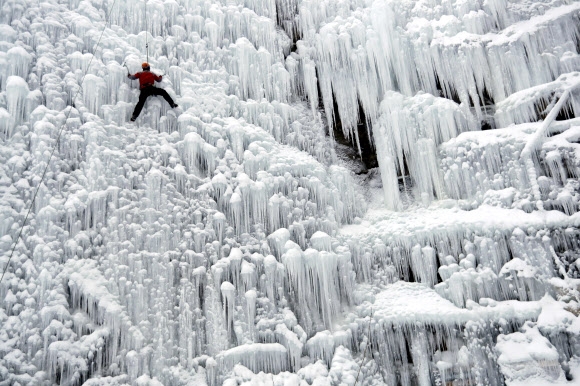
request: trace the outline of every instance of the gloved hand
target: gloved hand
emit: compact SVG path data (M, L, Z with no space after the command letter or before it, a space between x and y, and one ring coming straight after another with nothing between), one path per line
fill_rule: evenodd
M159 79L160 77L159 81L161 82L163 77L162 75L159 75Z
M127 76L129 79L131 76L131 74L128 73Z

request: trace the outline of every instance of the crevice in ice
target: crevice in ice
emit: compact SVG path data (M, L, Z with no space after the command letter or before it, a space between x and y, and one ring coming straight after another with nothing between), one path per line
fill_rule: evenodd
M435 79L435 87L437 91L434 95L446 98L451 100L457 104L459 104L462 102L456 89L455 88L451 88L448 90L444 90L442 86L438 75L436 73L434 77ZM473 103L471 103L469 107L473 107ZM399 89L398 87L394 87L395 90Z
M337 103L335 101L334 106L334 124L328 127L328 130L332 130L332 133L328 133L338 144L349 148L348 152L346 156L352 159L356 158L364 164L366 170L357 171L357 175L363 173L378 166L378 161L376 151L373 143L369 138L369 134L371 130L365 116L361 105L359 103L359 121L356 128L356 134L349 139L343 130Z
M297 25L296 15L298 14L299 1L293 0L269 0L275 3L276 11L276 22L279 27L282 28L292 41L292 46L291 51L294 52L296 48L296 42L301 39L300 30Z
M571 119L576 118L576 112L572 101L571 103L567 103L560 111L557 116L556 115L555 121L565 121Z

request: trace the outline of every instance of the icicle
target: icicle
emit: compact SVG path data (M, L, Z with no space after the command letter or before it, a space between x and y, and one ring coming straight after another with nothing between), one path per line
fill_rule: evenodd
M14 119L13 119L11 114L3 108L0 108L0 132L3 134L4 138L10 137L12 129L14 125Z
M256 303L257 295L256 291L252 289L253 290L248 290L245 294L246 304L247 322L250 330L250 334L253 340L255 337L255 322L254 322L256 314Z
M475 122L472 116L453 102L426 94L420 94L410 99L393 92L389 92L381 105L382 114L379 119L379 125L373 129L374 138L379 147L378 153L385 193L385 202L389 208L396 209L400 207L397 178L395 170L404 175L408 171L416 184L420 195L426 194L427 201L431 201L434 192L437 197L442 198L445 194L442 183L442 179L439 174L436 148L441 142L446 141L456 136L462 131L473 130Z
M285 324L278 324L276 327L275 332L280 342L287 350L290 367L293 372L297 372L301 366L301 358L303 345L295 333L290 330Z
M223 306L225 319L227 320L228 331L231 331L231 328L233 328L234 309L235 303L234 304L235 291L235 287L230 282L224 281L220 287L223 299Z
M162 195L162 185L164 180L166 179L162 172L157 169L151 169L147 174L146 180L147 182L147 195L150 201L153 208L159 209L161 205Z
M136 351L132 350L126 354L125 360L127 368L127 372L131 380L133 381L137 379L140 373L139 370L139 357Z
M547 153L545 158L546 160L555 184L565 185L567 181L568 176L566 171L563 165L561 156L560 151L554 150Z
M29 93L28 85L25 80L17 76L9 76L6 83L7 107L8 111L12 117L13 127L10 128L10 132L5 133L10 137L11 133L15 126L21 124L24 120L24 116L26 104L26 99Z
M277 265L278 263L275 257L271 255L269 255L264 258L264 269L266 276L266 293L271 303L275 306L276 304L277 291L276 284Z
M335 348L334 340L332 335L328 330L319 332L314 336L307 341L306 347L308 351L308 355L312 358L320 359L325 360L328 366L331 363Z
M95 114L99 113L102 105L106 103L108 94L107 86L105 80L95 75L87 74L84 79L82 87L83 87L83 92L84 102L91 113Z
M209 175L211 175L217 166L218 150L217 148L205 142L203 138L198 133L192 132L185 135L184 141L183 156L190 172L197 169L200 169Z
M24 48L17 46L9 49L6 53L6 60L8 64L8 76L14 75L23 78L27 79L29 72L29 68L32 62L33 58Z
M431 286L435 285L437 281L436 262L435 250L430 247L425 247L421 248L420 245L416 245L412 248L411 257L411 267L418 282L427 284Z
M327 234L323 232L319 231L318 231L311 236L310 240L312 247L318 250L319 251L326 251L330 252L331 250L331 237Z
M290 232L285 228L281 228L276 231L272 233L268 236L268 242L273 251L279 259L281 257L286 243L290 238Z
M285 347L278 343L262 344L256 343L251 344L238 346L219 354L217 358L220 368L223 372L227 372L228 370L233 368L235 364L240 363L256 373L263 371L267 373L272 373L277 374L288 369L288 355Z

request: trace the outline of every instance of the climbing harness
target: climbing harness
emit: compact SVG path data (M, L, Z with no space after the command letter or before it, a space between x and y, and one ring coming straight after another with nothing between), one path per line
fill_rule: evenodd
M51 152L39 182L36 188L29 208L13 246L6 265L0 278L0 282L2 281L7 271L16 247L22 235L23 230L25 226L35 202L38 192L46 174L55 151L59 144L62 132L67 123L69 117L74 105L74 103L82 87L83 82L89 70L91 64L96 54L93 54L90 60L83 76L79 84L80 86L71 101L71 105L64 121L60 129L54 146ZM109 19L105 24L93 52L96 53L98 49L105 30L110 23L112 11L115 5L117 0L114 0L109 10Z

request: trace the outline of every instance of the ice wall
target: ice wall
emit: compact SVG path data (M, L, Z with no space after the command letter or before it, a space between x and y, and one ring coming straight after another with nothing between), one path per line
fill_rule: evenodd
M4 4L3 27L3 59L12 64L2 68L2 176L11 187L2 202L3 268L7 263L10 244L16 238L35 187L40 186L30 220L2 282L2 324L8 340L1 369L2 377L25 382L80 384L92 377L103 381L170 384L181 379L219 385L240 360L256 372L299 371L307 335L330 324L344 306L353 301L348 293L355 279L348 251L337 253L310 240L313 235L334 235L340 226L363 214L364 206L347 170L332 165L332 150L318 118L313 121L311 111L297 101L301 82L289 74L295 64L282 60L289 51L289 38L277 29L273 4L267 13L259 5L148 3L150 60L154 69L167 74L162 86L177 98L184 112L178 117L158 100L149 100L136 128L125 125L139 93L126 77L123 62L134 72L139 66L145 42L144 2L127 3L109 10L107 4L71 3L71 11L54 2L42 8ZM333 294L321 310L314 306L298 320L293 311L299 309L290 296L291 262L283 263L284 242L266 237L281 228L297 251L303 252L325 287L309 286L307 277L294 281L310 295ZM39 180L61 127L66 124L44 182ZM94 47L105 20L109 20L100 47ZM73 110L65 107L79 91ZM24 332L17 325L30 325Z
M362 105L368 120L373 121L379 114L377 107L387 91L394 90L410 97L420 90L436 95L440 93L447 98L456 98L462 103L475 107L476 114L480 115L485 93L494 101L499 102L514 92L552 80L569 69L559 63L558 58L567 49L575 51L574 45L578 38L576 27L578 4L572 3L548 10L526 9L519 4L493 3L446 4L437 2L428 7L423 4L417 6L412 2L374 2L360 5L356 1L337 4L303 1L300 5L300 27L304 43L301 49L317 64L325 110L329 118L333 116L333 98L338 105L344 131L350 132L354 129L358 115L358 103Z
M339 3L302 1L300 5L300 30L303 38L298 44L298 53L315 64L323 106L330 126L338 119L346 137L358 146L360 134L357 127L359 111L363 110L369 133L362 135L371 135L376 149L385 187L387 208L397 209L401 207L395 176L410 176L416 188L415 198L427 203L434 197L445 198L440 178L429 166L435 163L436 146L464 131L470 131L489 120L489 106L497 103L496 126L502 127L512 122L520 123L543 118L537 117L534 110L540 111L549 105L551 97L559 86L573 77L565 74L576 70L574 58L577 50L578 34L577 3L564 2L549 10L540 5L527 9L518 3L510 4L502 2L448 4L440 1L429 5L412 2L347 2ZM440 110L435 122L425 116L426 97L416 95L422 93L454 100L466 118L460 119ZM532 101L528 91L535 87L543 88L544 100ZM411 119L392 116L407 110L413 114ZM568 103L572 110L579 108L576 98ZM318 94L311 94L310 100L318 100ZM521 101L523 95L531 102ZM402 94L395 98L393 92ZM418 134L426 129L428 133Z
M579 190L578 111L578 3L468 2L368 1L146 1L121 2L0 1L0 268L8 267L0 286L0 379L11 384L228 385L256 384L378 384L425 385L454 382L494 385L538 379L566 384L578 369ZM334 123L338 123L357 151L364 134L377 151L382 187L378 200L372 175L354 176L334 145ZM138 97L137 84L125 76L139 69L148 43L152 69L165 77L161 84L181 106L173 111L162 99L150 98L135 126L127 122ZM566 91L570 97L544 137L536 135L544 119ZM496 130L478 131L492 114ZM532 141L531 166L520 155ZM363 111L369 132L357 130ZM530 351L527 357L513 356L513 351Z

